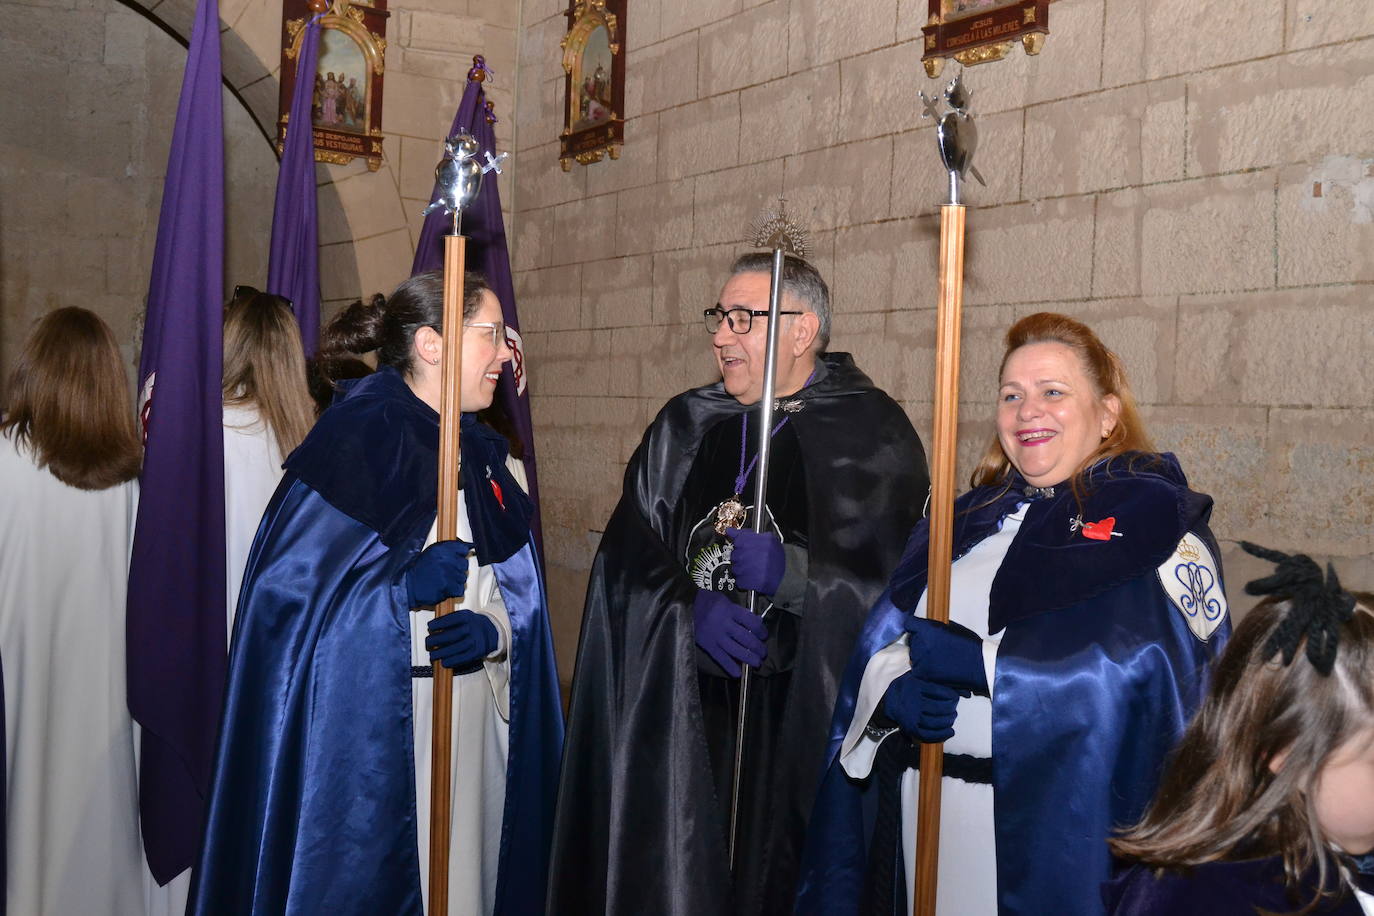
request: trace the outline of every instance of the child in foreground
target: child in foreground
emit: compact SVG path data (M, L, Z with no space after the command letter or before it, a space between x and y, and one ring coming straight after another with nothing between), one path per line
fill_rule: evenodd
M1247 584L1246 591L1267 597L1240 623L1218 666L1209 697L1176 750L1156 798L1141 821L1109 844L1130 867L1104 886L1104 900L1113 916L1156 914L1227 914L1286 913L1362 916L1374 914L1374 650L1374 596L1344 592L1330 566L1326 574L1306 555L1289 556L1242 542L1247 552L1278 564L1274 575Z

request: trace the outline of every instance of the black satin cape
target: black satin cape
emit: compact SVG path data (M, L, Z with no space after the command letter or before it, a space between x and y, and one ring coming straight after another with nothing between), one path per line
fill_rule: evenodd
M1210 667L1231 633L1218 569L1192 614L1174 607L1157 574L1186 533L1200 538L1216 560L1218 550L1207 525L1213 500L1190 489L1173 455L1130 454L1101 462L1090 470L1083 502L1068 486L1051 498L1033 500L990 588L989 633L1004 631L997 654L992 712L992 764L997 870L999 913L1083 916L1102 913L1100 886L1112 869L1106 838L1113 829L1136 821L1153 796L1167 756L1205 694ZM927 585L929 529L925 519L916 526L887 592L875 605L844 676L831 729L826 775L812 815L796 912L832 916L859 913L878 794L873 779L850 779L837 756L850 725L862 676L872 654L898 638ZM955 500L954 556L958 558L1001 527L1002 521L1023 499L1024 480L1014 474L1009 486L977 488ZM1089 522L1114 517L1122 538L1087 539L1070 524L1077 517ZM1188 620L1200 612L1216 625L1205 641L1192 633ZM905 897L904 868L899 863L895 874Z
M434 520L437 497L438 416L391 370L383 370L352 385L287 461L287 473L266 511L248 560L237 616L206 830L188 911L195 914L421 913L413 753L410 615L402 570L421 549ZM528 534L529 502L505 466L505 439L465 415L462 440L464 495L480 563L494 568L511 624L507 777L495 913L541 913L562 724L542 576Z
M591 571L578 654L556 818L547 912L561 914L725 914L735 911L727 854L728 800L716 798L701 712L692 610L695 588L681 562L686 531L675 530L671 519L703 433L747 409L716 384L681 394L663 407L628 464L622 498L609 521ZM841 672L869 608L899 558L900 544L921 512L929 485L920 442L901 408L858 370L847 353L824 355L828 373L799 394L807 406L790 417L805 465L809 521L809 578L794 675L778 743L791 763L773 774L779 799L769 831L768 908L789 908L805 826L821 771L827 728Z

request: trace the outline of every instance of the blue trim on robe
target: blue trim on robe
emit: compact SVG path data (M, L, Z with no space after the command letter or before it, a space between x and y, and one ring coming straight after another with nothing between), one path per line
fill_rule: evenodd
M1216 545L1207 527L1211 498L1190 491L1173 456L1127 455L1094 466L1083 502L1070 490L1033 502L992 584L989 631L1005 628L997 658L993 699L993 777L999 911L1005 913L1100 914L1099 886L1110 874L1107 833L1138 818L1152 797L1168 753L1205 695L1208 668L1229 638L1229 620L1204 643L1195 637L1156 579L1155 572L1189 530L1201 536L1216 557ZM891 585L872 610L844 676L832 722L826 768L809 829L797 906L798 913L856 913L862 893L877 793L870 780L855 781L845 774L837 755L852 718L862 677L872 655L897 638L925 588L929 523L922 521L913 532ZM953 554L958 558L996 531L1021 500L1024 482L1014 473L1007 486L978 488L957 499ZM1088 522L1114 516L1123 538L1095 542L1068 528L1078 515Z
M190 913L421 913L413 755L410 615L401 572L421 549L435 517L438 417L392 372L380 372L353 385L287 462L287 473L268 507L249 558L234 631L229 678L206 829L191 895ZM541 912L563 727L542 576L525 526L523 543L510 551L511 518L523 516L530 505L504 465L503 441L464 421L464 465L486 469L503 485L504 510L489 484L463 487L480 559L491 560L511 624L507 785L494 912L520 914Z

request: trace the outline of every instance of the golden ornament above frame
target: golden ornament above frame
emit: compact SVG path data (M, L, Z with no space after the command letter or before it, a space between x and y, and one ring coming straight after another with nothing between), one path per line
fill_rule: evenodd
M1021 42L1027 54L1039 54L1048 31L1048 8L1051 0L929 0L929 19L924 29L924 53L922 58L928 77L939 77L946 58L952 58L966 66L1003 59L1017 41Z
M574 161L586 165L607 158L618 160L623 143L624 117L626 0L571 0L567 13L570 28L561 42L565 75L565 105L564 128L560 135L560 162L564 171L570 171Z
M307 24L312 16L323 13L312 110L315 161L344 165L356 157L366 158L370 172L380 169L382 158L382 107L386 41L387 0L283 0L283 23L277 149L282 152L296 80L296 65Z

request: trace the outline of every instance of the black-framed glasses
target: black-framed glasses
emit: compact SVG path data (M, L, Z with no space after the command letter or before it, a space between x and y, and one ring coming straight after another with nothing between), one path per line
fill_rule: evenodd
M231 302L236 301L261 294L260 290L253 286L240 284L235 286L231 298ZM290 309L294 312L294 305L291 299L283 296L277 296Z
M707 332L713 334L719 330L723 322L727 321L732 332L739 334L747 334L751 329L754 317L768 317L769 310L753 310L737 307L726 310L717 305L702 311ZM803 312L795 310L780 310L778 315L797 315Z

